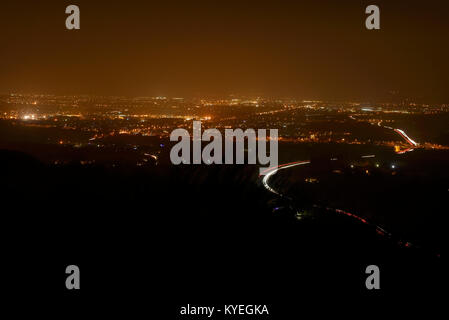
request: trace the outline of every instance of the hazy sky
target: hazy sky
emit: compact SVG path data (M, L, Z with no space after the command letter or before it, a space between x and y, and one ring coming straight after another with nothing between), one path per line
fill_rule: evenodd
M251 1L247 0L207 1L94 0L44 1L1 0L0 9L0 92L49 93L68 94L85 93L119 95L209 95L235 93L334 99L356 99L367 100L387 97L388 91L399 91L402 95L432 101L449 102L449 8L448 1L376 0L365 1L339 0ZM365 7L370 4L378 4L381 10L381 31L368 31L365 27ZM65 7L70 4L79 5L81 12L81 30L71 32L65 28Z

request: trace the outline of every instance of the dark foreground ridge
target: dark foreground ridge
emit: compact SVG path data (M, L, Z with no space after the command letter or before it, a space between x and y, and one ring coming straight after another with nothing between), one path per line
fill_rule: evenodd
M158 166L144 169L91 167L72 165L57 167L45 165L24 154L10 151L0 151L0 166L3 170L1 187L3 229L2 238L5 250L6 285L13 298L25 296L37 303L40 299L70 304L75 300L80 304L95 306L101 300L116 302L121 308L131 302L137 308L152 306L165 315L175 312L177 305L191 303L249 303L272 304L276 313L297 312L297 301L344 297L364 300L373 296L436 295L442 282L442 261L419 250L405 250L380 237L370 228L353 220L331 215L324 218L299 221L287 210L276 212L264 189L256 185L258 168L236 166L190 167ZM77 264L82 271L82 293L65 290L65 266ZM369 292L365 287L365 267L375 263L382 269L380 292Z

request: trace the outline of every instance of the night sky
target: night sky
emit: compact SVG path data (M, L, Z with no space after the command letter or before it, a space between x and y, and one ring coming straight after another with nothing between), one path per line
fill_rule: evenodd
M95 94L145 96L152 95L185 96L240 94L316 99L376 101L391 99L391 91L399 92L398 96L431 102L449 102L449 1L374 0L366 1L291 0L261 1L238 0L218 1L128 1L78 0L67 1L3 0L0 5L0 92L72 94ZM68 31L65 27L65 7L71 4L79 5L81 12L81 30ZM368 31L365 27L365 7L371 4L379 5L381 12L381 30Z

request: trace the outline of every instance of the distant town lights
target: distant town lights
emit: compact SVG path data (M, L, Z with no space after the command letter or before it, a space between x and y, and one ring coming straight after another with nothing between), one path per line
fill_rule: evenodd
M29 114L31 115L25 115L23 116L23 120L32 120L36 119L36 116L33 114Z

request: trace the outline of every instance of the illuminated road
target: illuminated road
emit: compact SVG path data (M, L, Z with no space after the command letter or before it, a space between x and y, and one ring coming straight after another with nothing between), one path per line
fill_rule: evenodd
M265 170L265 171L261 173L264 174L262 181L263 184L266 189L271 192L278 195L282 195L274 189L270 187L268 183L271 176L273 176L279 170L281 170L301 165L309 164L311 162L309 161L297 161L299 162L294 162L281 165Z
M270 168L264 171L259 177L263 177L262 182L263 186L269 191L281 197L288 198L272 187L269 183L271 177L279 171L297 166L310 164L310 161L298 161L296 162L288 163L280 165L276 167ZM364 224L370 225L375 227L377 234L391 238L392 234L388 232L383 228L377 225L370 223L365 219L359 216L344 210L316 205L314 207L322 209L353 218ZM398 244L402 246L409 247L413 245L410 242L399 240ZM373 157L371 155L364 157Z
M258 177L262 177L262 183L265 189L272 193L284 198L290 198L284 195L277 190L270 186L270 178L274 175L280 170L282 170L302 165L310 164L310 161L306 160L307 161L300 161L283 164L272 168L267 169ZM383 228L377 225L370 223L365 219L359 216L341 209L320 206L315 204L314 207L322 209L353 218L364 224L370 225L375 227L376 232L380 235L392 238L392 234L388 232ZM378 124L378 126L395 131L412 147L397 153L404 153L409 151L413 151L413 147L418 146L418 143L411 139L403 130L399 129L395 129L391 127L386 126L382 126L381 121ZM409 247L413 245L406 241L398 240L398 244L401 246ZM372 158L376 157L376 155L365 155L360 158ZM351 119L356 120L353 116L350 116ZM330 160L337 160L335 157Z
M378 121L378 126L391 130L395 131L397 133L409 144L413 147L415 147L419 145L419 144L410 138L403 130L399 129L395 129L391 127L387 126L382 126L382 121ZM404 153L409 151L413 151L412 147L408 149L398 153ZM351 119L356 120L354 117L350 116Z
M400 136L406 140L406 142L413 146L419 146L417 145L419 144L414 141L409 137L408 136L403 130L399 129L394 129L394 131L398 133Z

